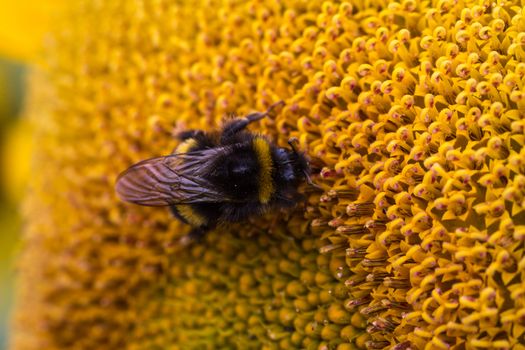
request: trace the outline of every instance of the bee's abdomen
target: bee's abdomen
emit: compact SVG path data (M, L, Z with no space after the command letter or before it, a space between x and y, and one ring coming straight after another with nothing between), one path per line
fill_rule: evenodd
M174 153L188 153L188 152L196 150L198 147L198 143L196 139L194 138L189 138L185 140L185 141L178 145L178 147L176 148Z
M209 224L208 218L204 215L198 212L197 208L193 205L189 204L180 204L176 205L169 206L174 216L180 220L192 226L197 227L205 226Z

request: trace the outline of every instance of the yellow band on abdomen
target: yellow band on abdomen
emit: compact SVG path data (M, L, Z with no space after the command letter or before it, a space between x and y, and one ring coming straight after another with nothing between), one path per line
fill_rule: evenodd
M175 153L178 154L187 153L197 146L197 141L191 137L180 144L178 146L176 149Z
M270 146L267 140L261 137L257 137L253 139L253 145L257 158L259 165L259 176L258 180L259 186L259 201L264 204L268 203L274 191L274 187L272 179L272 175L273 163L270 150Z
M175 206L180 216L181 216L191 225L195 227L199 227L204 225L208 223L208 220L202 215L196 212L192 206L187 204L177 204Z

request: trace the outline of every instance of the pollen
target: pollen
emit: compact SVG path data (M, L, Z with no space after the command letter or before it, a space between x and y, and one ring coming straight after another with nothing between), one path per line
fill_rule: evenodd
M525 339L525 15L522 1L451 0L431 1L211 1L83 1L67 20L69 24L47 41L46 63L31 75L32 92L26 110L35 131L32 184L23 207L26 225L19 263L17 302L13 318L12 349L385 349L524 349ZM118 173L141 160L170 153L176 147L175 130L213 129L230 114L243 116L283 100L281 111L249 126L281 147L294 136L314 167L312 181L323 190L304 185L305 203L290 211L212 230L197 244L185 246L180 243L187 231L163 209L132 206L119 201L113 190ZM261 203L271 197L270 162L263 138L254 143L261 166Z

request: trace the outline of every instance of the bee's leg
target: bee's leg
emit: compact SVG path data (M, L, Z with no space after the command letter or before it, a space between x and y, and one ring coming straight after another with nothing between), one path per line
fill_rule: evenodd
M295 206L299 203L305 201L306 197L302 194L297 192L287 196L282 196L275 198L276 205L280 208L291 208Z
M177 134L176 137L178 139L182 141L189 140L187 139L192 139L196 138L202 134L203 134L203 131L199 130L186 130L188 131L183 131Z
M235 119L229 122L224 125L223 130L221 137L221 143L223 144L227 143L239 132L243 130L251 123L258 120L262 119L265 115L265 113L254 113L242 118Z
M195 242L197 243L201 241L209 230L210 228L205 226L201 226L203 227L194 228L185 236L181 237L179 242L181 245L186 246Z
M278 106L284 104L284 101L280 101L273 104L264 112L258 112L252 113L242 118L239 118L229 122L223 127L221 139L221 143L227 143L233 136L247 127L251 123L259 120L265 117L269 114Z
M194 241L201 241L210 228L206 226L201 226L203 227L200 227L192 229L188 235L189 238Z

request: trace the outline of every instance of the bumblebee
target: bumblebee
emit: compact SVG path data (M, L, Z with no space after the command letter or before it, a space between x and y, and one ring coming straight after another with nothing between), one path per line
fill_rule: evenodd
M182 141L172 154L142 161L132 166L119 175L116 185L116 191L120 198L124 201L146 206L168 206L176 218L193 227L189 237L197 238L220 223L242 221L253 215L260 215L272 210L294 206L302 197L297 188L305 179L310 183L310 167L305 155L297 150L292 141L289 141L290 149L278 147L262 135L252 133L246 130L247 125L266 117L280 102L271 106L267 111L250 114L242 118L236 118L224 124L220 131L208 132L193 130L183 132L177 136Z

